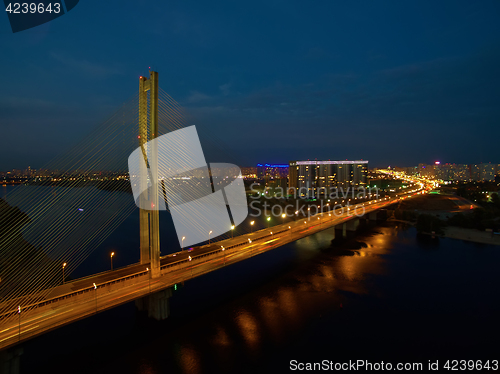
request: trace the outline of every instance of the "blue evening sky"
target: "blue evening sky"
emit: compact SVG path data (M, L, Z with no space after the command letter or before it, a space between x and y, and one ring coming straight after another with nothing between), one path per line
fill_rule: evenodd
M461 163L500 162L500 1L250 1L170 1L81 0L71 12L49 23L15 34L11 32L6 13L0 16L0 132L0 170L42 166L67 146L75 143L137 91L139 75L146 75L149 66L160 73L160 86L188 110L189 122L208 129L250 165L260 162L285 163L294 159L368 159L374 167L395 164L403 166L436 161Z

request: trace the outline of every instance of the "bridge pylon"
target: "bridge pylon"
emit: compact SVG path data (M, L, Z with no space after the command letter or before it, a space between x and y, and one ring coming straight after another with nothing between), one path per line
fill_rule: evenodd
M149 79L143 76L140 77L139 86L139 146L142 148L144 157L146 161L145 165L141 165L140 174L140 183L145 185L142 191L147 190L148 192L141 195L141 206L151 206L151 210L140 209L140 260L141 264L150 264L151 277L155 278L160 276L160 254L159 231L159 199L157 183L158 183L158 152L156 142L150 143L148 150L148 142L158 136L158 72L150 71ZM151 181L152 187L148 190L147 185L148 177ZM148 176L148 166L149 167L149 178Z

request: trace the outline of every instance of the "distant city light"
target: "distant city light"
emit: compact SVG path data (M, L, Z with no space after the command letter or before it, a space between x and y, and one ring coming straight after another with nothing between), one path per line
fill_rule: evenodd
M274 168L287 168L290 166L286 164L263 164L259 163L258 162L257 167L262 167L262 166Z

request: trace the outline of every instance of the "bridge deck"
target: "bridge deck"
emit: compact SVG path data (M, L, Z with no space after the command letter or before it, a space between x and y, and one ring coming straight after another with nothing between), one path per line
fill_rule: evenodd
M184 251L161 258L161 277L152 279L146 269L149 264L135 264L122 268L79 279L53 289L48 299L24 308L20 315L15 311L2 317L0 336L0 349L11 346L45 332L127 302L134 300L225 266L248 258L358 217L351 214L352 210L341 214L320 213L309 218L285 223L244 235L196 248L190 252ZM400 201L401 197L393 197L364 203L366 214ZM411 195L417 195L413 190Z

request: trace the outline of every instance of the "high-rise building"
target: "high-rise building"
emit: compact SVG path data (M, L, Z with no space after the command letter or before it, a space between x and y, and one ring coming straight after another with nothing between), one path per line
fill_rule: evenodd
M257 167L241 167L241 169L242 177L245 179L256 179L257 177Z
M487 163L488 164L484 163L479 165L480 176L479 179L481 181L494 181L495 177L495 164Z
M289 166L289 185L290 189L294 188L303 195L307 194L309 196L316 196L322 193L327 193L332 188L355 188L365 187L367 182L368 161L290 161Z
M462 182L468 181L471 179L469 166L465 164L456 164L458 165L453 164L451 167L451 180L456 181L464 181Z
M473 165L470 165L470 170L471 180L475 181L479 181L480 179L480 165L475 164L471 164Z
M434 165L430 165L422 164L422 163L418 165L418 173L421 177L430 178L432 178L431 179L435 177Z
M488 163L466 165L468 164L441 164L437 162L433 165L419 164L417 168L419 175L423 177L440 179L446 181L457 181L461 182L472 181L494 181L496 175L500 175L500 165ZM408 168L399 168L409 174Z
M257 177L260 179L264 179L268 178L270 179L287 178L289 171L289 165L283 164L262 164L258 163L257 166Z
M283 164L269 164L257 164L257 178L263 181L266 187L276 188L279 187L285 191L288 183L289 165Z
M448 164L440 164L436 163L434 166L435 178L439 180L448 181L453 180L453 178L452 165Z

